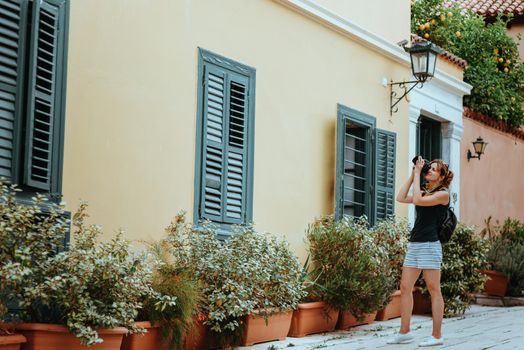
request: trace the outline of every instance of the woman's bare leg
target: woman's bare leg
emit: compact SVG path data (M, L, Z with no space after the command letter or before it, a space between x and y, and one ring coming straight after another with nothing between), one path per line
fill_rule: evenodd
M436 338L441 338L441 329L444 311L444 303L443 298L441 292L440 283L441 271L437 269L428 269L423 271L423 276L430 294L431 296L432 312L433 326L433 330L432 335Z
M401 293L401 324L400 333L404 334L410 332L410 321L412 313L413 307L413 295L412 293L414 285L420 274L421 270L416 268L410 267L403 267L400 285Z

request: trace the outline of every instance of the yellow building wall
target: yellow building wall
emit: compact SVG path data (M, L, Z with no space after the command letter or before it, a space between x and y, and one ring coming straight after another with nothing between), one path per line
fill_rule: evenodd
M436 66L441 71L448 74L452 77L462 82L463 78L464 69L460 66L441 56L439 56L437 61Z
M410 30L410 12L411 0L371 0L363 1L341 0L314 0L312 1L331 11L370 31L383 37L392 43L396 43L405 40L409 40Z
M334 209L335 135L338 102L377 117L377 127L397 132L397 189L407 175L406 170L408 142L408 104L403 101L397 114L389 117L389 89L381 85L383 78L404 79L409 76L408 67L391 60L277 3L269 1L223 0L219 1L199 0L174 1L170 0L77 0L71 3L67 104L63 192L69 210L75 210L80 198L89 201L92 221L103 225L107 238L120 227L127 231L126 237L137 241L163 237L163 231L177 211L184 209L192 221L193 209L196 127L198 46L256 68L256 94L253 217L257 229L284 235L301 258L305 256L304 232L309 222L319 215L332 213ZM396 213L405 217L406 209L401 206Z

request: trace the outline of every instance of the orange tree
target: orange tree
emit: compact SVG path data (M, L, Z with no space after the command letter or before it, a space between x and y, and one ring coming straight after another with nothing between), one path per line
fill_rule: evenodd
M473 110L498 120L503 120L511 126L516 127L524 124L524 112L522 108L524 98L520 88L524 83L524 68L519 55L517 44L507 33L507 22L512 18L499 16L494 23L486 25L483 17L476 14L469 10L462 9L457 6L445 5L443 0L412 0L411 26L412 32L426 39L468 61L468 65L464 73L464 81L472 85L473 89L470 96L465 97L464 104Z

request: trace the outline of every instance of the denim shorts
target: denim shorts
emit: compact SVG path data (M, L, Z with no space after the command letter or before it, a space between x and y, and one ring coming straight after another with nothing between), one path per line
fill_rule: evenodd
M411 267L421 269L441 269L442 257L442 247L440 241L433 242L409 242L403 266L406 267Z

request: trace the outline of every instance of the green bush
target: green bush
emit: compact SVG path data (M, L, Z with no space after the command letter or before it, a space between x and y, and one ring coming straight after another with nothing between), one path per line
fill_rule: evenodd
M63 324L84 344L90 345L102 342L96 330L100 328L126 327L133 332L142 331L135 328L135 318L144 298L156 299L159 308L176 304L175 299L155 292L150 285L151 269L143 263L143 257L132 253L128 242L122 239L122 232L109 242L98 243L97 239L101 233L100 227L95 225L87 226L85 222L87 204L82 204L73 218L73 244L64 252L63 242L70 225L61 206L48 203L43 195L37 195L29 205L18 203L16 197L17 188L1 182L0 216L0 310L5 313L7 303L21 309L17 314L6 314L0 320Z
M397 218L391 217L378 223L373 230L376 245L384 248L387 252L390 275L393 281L391 293L400 288L400 281L402 272L402 268L406 252L410 230L407 220L403 218Z
M447 8L442 0L414 0L412 4L411 28L413 32L464 59L469 63L464 72L464 81L473 85L471 95L464 98L464 104L475 111L489 116L497 120L503 120L513 127L518 127L524 123L524 112L522 108L524 101L520 88L524 82L524 68L520 59L517 43L507 33L507 22L512 18L499 16L494 23L486 25L483 17L476 14L471 11L460 9L457 5Z
M491 216L486 221L486 226L482 231L482 235L488 238L490 249L488 255L488 262L490 268L503 274L509 279L507 294L511 296L522 296L524 293L524 224L515 219L506 218L501 226L497 220L495 225L491 225Z
M126 327L132 332L141 332L135 325L135 320L146 296L157 297L164 305L172 305L176 302L174 298L158 296L150 287L151 269L144 262L144 257L132 253L128 242L122 238L122 232L109 242L97 242L102 232L98 225L87 226L85 222L87 205L83 203L73 217L73 242L69 249L43 262L38 283L26 287L21 304L31 311L29 322L65 324L73 335L79 337L82 344L91 345L103 342L96 330L102 328Z
M394 280L391 276L387 253L385 249L375 243L373 234L368 228L368 224L366 218L356 218L345 216L339 221L335 221L333 216L327 216L317 220L308 227L307 233L314 270L323 289L323 299L336 308L349 311L358 318L362 318L364 314L379 310L386 305L394 288Z
M205 322L223 343L235 343L241 333L245 316L252 314L254 310L260 310L260 315L266 317L272 313L296 308L299 301L305 295L301 279L302 270L298 260L290 250L287 243L270 235L258 233L251 227L234 227L231 237L221 242L217 237L218 230L214 225L206 224L201 228L195 228L190 224L185 223L184 215L180 214L168 229L172 255L174 263L198 278L202 286L203 300L201 311L207 318Z
M524 243L524 222L520 222L519 220L510 218L509 217L504 220L502 227L500 229L500 236L504 238L509 240L514 243Z
M524 295L524 242L515 242L508 238L498 237L492 241L488 255L488 260L492 269L505 275L509 279L507 295L519 297Z
M16 193L20 191L16 185L8 185L0 178L0 308L0 320L9 321L15 321L29 316L22 314L8 314L7 305L17 307L20 300L26 299L26 289L42 281L44 263L60 250L64 248L63 243L66 235L69 230L69 222L65 217L65 213L63 207L48 202L44 196L38 195L32 199L32 203L28 205L23 205L17 202Z
M445 304L445 316L451 316L459 314L463 314L472 302L471 293L480 291L483 287L486 277L480 270L485 268L487 261L488 243L477 235L476 236L474 227L459 223L450 241L443 245L443 262L441 272L441 289Z
M194 320L197 315L201 301L201 293L200 286L196 277L191 275L190 271L186 271L173 262L170 251L171 246L167 240L160 241L148 244L149 251L154 259L153 264L154 268L151 283L152 288L157 294L146 298L143 308L139 311L138 319L150 321L154 324L158 324L163 338L171 350L175 348L181 349L184 344L184 335L190 333L188 332L195 327ZM171 300L175 302L169 303L165 302L166 298Z

